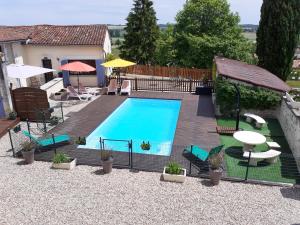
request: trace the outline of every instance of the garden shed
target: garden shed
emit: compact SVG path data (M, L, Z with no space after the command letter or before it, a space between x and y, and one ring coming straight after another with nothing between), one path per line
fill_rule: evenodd
M284 92L289 91L291 88L283 81L275 75L268 71L262 68L255 65L251 65L243 62L222 57L215 57L216 76L221 76L229 79L234 80L247 85L251 85L265 88L270 89L275 91Z

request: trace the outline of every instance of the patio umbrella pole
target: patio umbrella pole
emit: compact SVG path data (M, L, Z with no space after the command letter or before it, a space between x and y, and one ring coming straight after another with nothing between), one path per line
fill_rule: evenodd
M78 94L79 92L79 74L77 72L77 77L78 89Z

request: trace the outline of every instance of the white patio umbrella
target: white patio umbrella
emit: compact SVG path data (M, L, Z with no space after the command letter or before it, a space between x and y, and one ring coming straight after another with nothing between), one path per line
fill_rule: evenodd
M39 67L34 66L19 64L11 64L7 66L6 65L8 77L17 79L20 86L20 87L22 86L21 83L20 79L24 79L32 77L46 73L53 72L56 70Z
M12 64L11 64L7 66L7 69L8 77L12 78L23 79L29 78L35 76L46 73L50 72L54 72L56 70L39 67L26 65Z

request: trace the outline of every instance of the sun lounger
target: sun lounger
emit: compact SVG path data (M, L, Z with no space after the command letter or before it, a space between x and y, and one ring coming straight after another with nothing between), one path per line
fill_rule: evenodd
M53 144L59 144L66 143L66 144L70 142L71 139L70 138L68 135L63 135L55 136L54 139L54 143L52 137L50 138L39 139L32 135L27 131L23 131L22 133L27 137L29 138L36 143L39 147L44 148L50 147L55 145Z
M246 117L246 121L250 123L253 121L251 120L255 120L256 124L257 129L258 128L262 128L263 125L266 124L266 121L262 118L254 114L249 113L245 113L244 116Z
M112 81L111 79L108 87L108 91L107 92L108 94L111 93L117 94L118 90L117 80L116 79L112 79Z
M273 151L272 149L265 152L252 152L249 164L253 166L257 166L258 161L264 160L269 163L272 164L276 163L278 158L281 153L281 152L274 150ZM244 152L243 157L245 158L249 158L249 152Z
M96 96L98 93L99 95L99 88L90 88L83 86L80 82L79 85L79 93L82 94L90 94Z
M126 94L130 95L131 93L131 84L130 80L124 80L122 83L120 94L123 95L121 94Z
M196 157L202 160L203 161L205 161L210 157L221 152L224 146L225 145L218 146L214 148L212 148L210 152L208 152L205 150L200 148L200 147L192 145L193 146L190 146L183 151L188 152L190 153Z
M68 92L68 97L67 99L71 98L69 97L73 98L77 98L81 101L87 101L93 96L90 94L80 94L77 92L76 91L72 86L68 86L67 88Z

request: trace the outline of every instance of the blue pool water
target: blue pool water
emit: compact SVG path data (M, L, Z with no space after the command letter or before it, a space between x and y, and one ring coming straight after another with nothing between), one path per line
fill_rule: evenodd
M86 138L86 145L79 146L79 148L96 149L100 149L100 143L99 141L100 137L106 139L129 140L133 140L133 152L136 153L169 156L171 152L172 145L175 133L181 105L181 100L144 99L136 98L128 98L101 124ZM105 148L111 150L128 152L128 146L123 142L105 141ZM150 142L151 148L149 151L142 150L140 146L143 141Z

